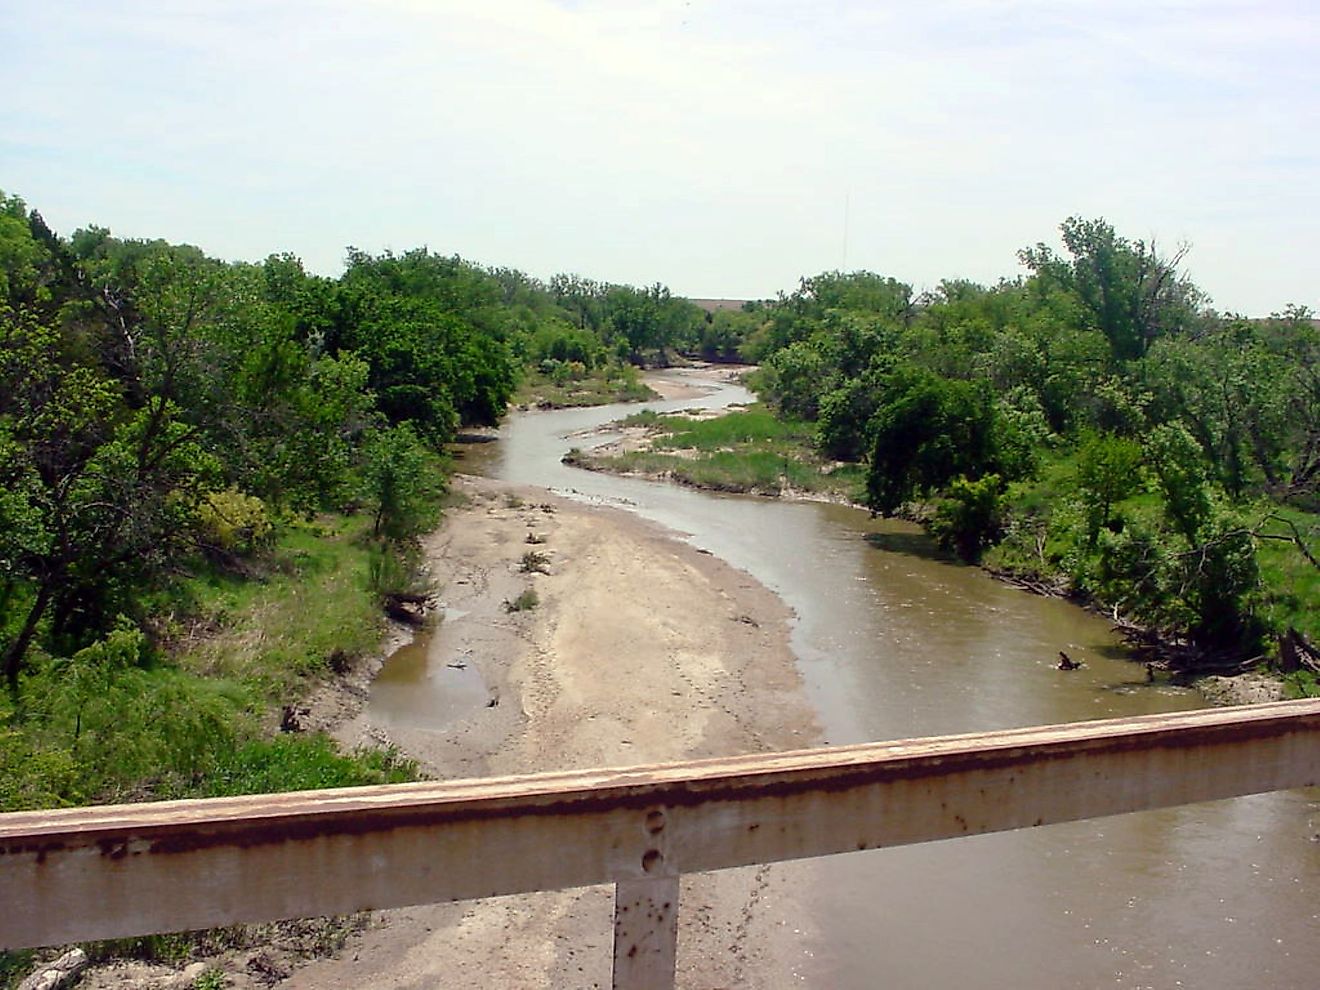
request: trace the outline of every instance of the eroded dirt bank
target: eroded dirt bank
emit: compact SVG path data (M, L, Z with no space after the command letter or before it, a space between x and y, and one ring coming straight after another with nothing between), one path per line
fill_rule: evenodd
M431 664L472 663L486 681L489 702L439 731L377 723L370 707L335 730L346 744L387 738L421 760L439 778L637 763L797 748L816 744L820 735L787 647L789 613L777 597L743 573L631 515L478 479L460 478L455 485L470 501L452 512L427 548L449 618L432 642ZM337 958L313 962L282 985L317 990L345 987L584 987L609 985L611 889L590 889L403 910L385 914ZM679 986L693 987L801 985L794 975L809 939L790 891L809 881L809 866L740 870L686 881L681 898ZM504 606L532 587L540 602L535 608L509 613ZM522 557L530 550L544 555L547 573L523 572Z

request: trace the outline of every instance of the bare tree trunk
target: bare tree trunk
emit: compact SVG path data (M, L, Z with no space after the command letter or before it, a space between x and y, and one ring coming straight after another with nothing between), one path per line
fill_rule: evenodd
M27 651L35 634L37 627L49 604L53 593L53 583L49 581L42 583L38 590L37 596L18 635L5 652L3 660L4 675L12 697L18 698L18 680L23 658Z

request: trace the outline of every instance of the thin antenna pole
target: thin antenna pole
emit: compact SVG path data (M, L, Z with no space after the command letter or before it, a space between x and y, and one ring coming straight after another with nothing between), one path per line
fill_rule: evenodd
M846 271L848 267L848 248L849 226L850 198L850 189L845 192L845 200L843 218L842 270Z

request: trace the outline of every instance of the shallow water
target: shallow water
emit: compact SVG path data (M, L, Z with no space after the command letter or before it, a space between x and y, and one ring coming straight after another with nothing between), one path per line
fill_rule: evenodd
M892 987L1316 987L1320 976L1320 792L1297 791L1017 832L822 859L809 929L823 932L799 971L805 986L849 988ZM618 505L666 525L767 584L796 611L792 643L806 684L831 744L1132 715L1203 707L1197 694L1165 684L1147 685L1144 668L1126 659L1104 620L1066 603L1025 594L938 554L917 528L841 506L725 496L566 468L559 459L570 447L603 443L609 435L577 436L638 407L613 407L514 415L496 442L465 446L458 469L549 488L580 499ZM657 411L748 401L743 389L725 386L702 398L647 403ZM1073 673L1054 669L1060 649L1086 665Z
M447 631L443 620L457 618L462 614L446 609L437 628L421 630L413 640L393 653L372 683L369 701L369 717L374 723L389 727L420 728L438 732L485 705L490 697L488 688L475 665L446 641Z

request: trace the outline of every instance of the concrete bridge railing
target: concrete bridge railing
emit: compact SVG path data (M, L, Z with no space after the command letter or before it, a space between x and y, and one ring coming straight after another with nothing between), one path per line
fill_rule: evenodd
M0 815L0 948L15 948L610 883L615 884L614 986L620 988L672 988L681 874L979 834L1320 784L1320 699L1243 707L630 768Z

